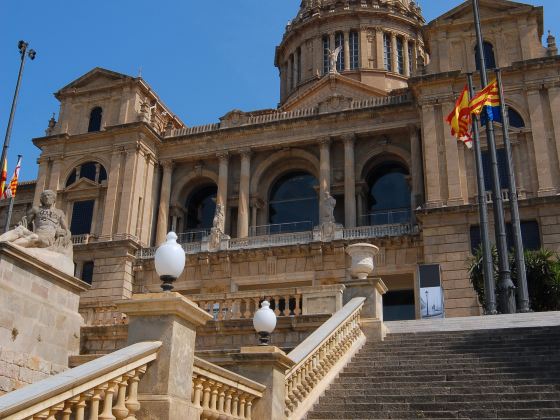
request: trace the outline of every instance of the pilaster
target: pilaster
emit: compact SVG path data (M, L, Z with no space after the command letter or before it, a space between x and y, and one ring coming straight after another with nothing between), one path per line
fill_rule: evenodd
M162 161L163 173L161 185L160 202L158 211L156 245L159 245L165 241L168 228L169 207L170 203L171 186L173 169L173 161Z
M114 150L111 155L111 162L109 170L105 206L103 220L102 235L111 235L113 232L113 228L116 216L118 217L115 213L117 206L117 201L118 187L120 183L121 162L122 158L121 156L123 152L120 150Z
M424 163L424 182L426 190L426 204L430 207L438 207L442 205L438 149L434 104L424 104L421 111L422 115L422 132Z
M345 158L344 163L344 185L345 223L345 227L350 228L356 226L356 203L355 180L355 134L350 134L343 137Z
M558 86L548 87L548 96L550 109L551 113L554 132L554 137L558 162L560 162L560 114L559 116L560 108L560 87Z
M240 180L239 193L238 216L238 222L237 231L238 237L243 238L248 236L249 232L249 206L250 172L250 164L251 154L250 150L243 150L241 153L241 161Z
M379 69L385 69L384 60L384 34L383 29L379 27L375 29L376 37L376 68Z
M131 222L133 199L136 181L138 158L138 151L136 147L133 148L128 150L127 149L124 172L127 175L123 177L120 207L118 220L117 233L125 233L130 234L129 229Z

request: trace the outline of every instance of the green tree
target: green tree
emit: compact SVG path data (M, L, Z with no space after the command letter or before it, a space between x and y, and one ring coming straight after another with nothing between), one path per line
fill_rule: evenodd
M557 253L544 249L532 251L525 251L525 261L530 302L531 309L538 312L543 311L551 311L560 310L560 259ZM468 267L470 280L477 294L479 302L483 307L485 302L482 251L480 246L468 262ZM498 279L498 258L496 249L493 246L492 253L493 259L495 291L498 292L496 287ZM515 257L513 253L509 255L512 278L513 282L517 287L517 273L515 269Z

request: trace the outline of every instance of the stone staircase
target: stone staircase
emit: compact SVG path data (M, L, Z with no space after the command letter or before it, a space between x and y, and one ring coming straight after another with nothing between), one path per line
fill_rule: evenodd
M502 317L498 328L489 328L480 320L494 317L479 318L478 330L473 319L472 326L447 324L444 319L439 322L413 321L389 326L390 331L403 331L388 334L384 342L367 343L332 384L307 416L308 419L480 419L493 418L508 419L533 418L560 419L560 319L557 312L556 317L535 327L528 323L522 325L509 323L509 329L501 325L508 320ZM464 330L452 331L460 327Z

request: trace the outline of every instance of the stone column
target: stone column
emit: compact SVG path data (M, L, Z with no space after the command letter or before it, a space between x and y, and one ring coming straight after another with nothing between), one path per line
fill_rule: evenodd
M540 90L532 90L527 92L528 102L531 122L532 134L532 139L534 150L537 169L538 181L538 196L544 196L556 193L552 176L551 163L549 155L548 140L547 132L543 117L544 113Z
M319 199L319 207L320 215L319 219L321 222L322 215L326 214L325 213L324 202L323 198L325 193L328 192L330 193L330 178L331 174L330 155L330 137L326 137L319 140L320 147L320 159L319 190L320 194Z
M250 150L243 150L241 153L241 165L240 178L239 195L237 236L240 238L244 238L248 236L249 232L249 198L250 190Z
M287 65L287 93L289 94L293 89L294 80L293 77L293 62L291 58L290 60L290 56L288 56Z
M196 328L211 320L212 316L178 293L169 292L135 295L131 299L116 302L118 310L126 314L129 320L127 345L148 341L159 341L163 344L158 353L157 359L151 363L139 384L138 395L141 405L137 418L148 418L166 420L177 420L199 418L200 412L191 404L193 366L196 336Z
M37 180L35 189L33 202L33 206L39 206L40 202L40 196L42 192L46 189L47 183L48 161L44 159L39 159L39 166Z
M133 217L133 209L136 203L133 202L136 192L138 160L140 156L140 152L135 147L126 151L126 157L124 169L125 176L123 176L122 184L122 188L120 196L120 205L118 209L118 216L117 233L126 234L132 234L136 232L130 230L131 225L136 222Z
M396 33L392 32L391 35L391 50L392 68L392 72L398 73L398 65L397 44L397 38Z
M354 150L355 134L350 134L344 137L343 136L345 157L344 164L344 188L345 210L345 228L356 227L356 202L355 179L355 152Z
M160 192L160 201L158 211L156 242L156 246L158 246L164 242L167 234L168 226L169 211L173 165L173 161L162 161L163 173Z
M296 364L281 350L274 346L254 346L250 347L242 347L239 353L232 356L236 364L231 368L239 374L266 386L263 397L254 405L252 415L253 419L282 420L287 419L284 413L285 405L285 372Z
M411 173L410 173L412 180L412 210L413 210L422 204L423 188L422 154L418 128L413 125L409 127L411 158Z
M439 164L439 157L437 137L434 105L430 104L424 104L421 111L422 115L422 134L424 162L424 176L426 192L426 204L431 207L440 207L442 203L440 181Z
M53 190L51 191L57 192L60 188L61 165L62 165L61 159L58 159L58 158L53 161L52 166L50 177L48 184L48 189ZM8 178L7 183L9 183L9 179Z
M377 60L376 67L378 69L385 69L384 58L384 34L383 29L379 27L375 29L376 31L376 62Z
M551 112L554 132L554 137L556 146L556 150L559 163L560 161L560 116L558 112L560 109L560 86L553 86L548 88L548 92L549 104Z
M410 67L409 46L409 39L405 38L403 42L403 55L404 75L408 77L410 77Z
M344 43L343 41L344 49L343 53L344 55L344 71L346 71L350 70L350 52L349 35L349 31L344 31L343 35L344 37Z
M224 208L224 214L226 214L228 191L228 175L229 157L228 153L217 154L219 161L219 175L217 197L217 204L221 204Z

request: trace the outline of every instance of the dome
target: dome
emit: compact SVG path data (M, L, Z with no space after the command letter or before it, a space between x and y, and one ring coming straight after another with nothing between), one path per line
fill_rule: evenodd
M426 55L422 33L422 28L425 22L418 5L413 0L303 0L296 17L288 23L280 45L276 48L275 65L279 68L281 81L280 98L281 106L295 97L300 97L303 92L309 90L315 82L330 74L334 73L364 84L380 92L389 92L407 87L407 80L415 70L418 63L425 62Z

